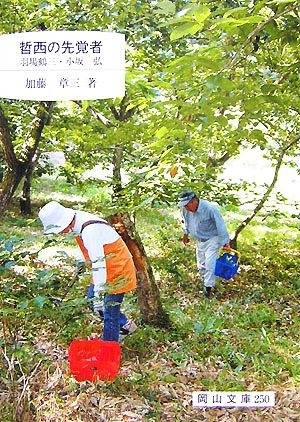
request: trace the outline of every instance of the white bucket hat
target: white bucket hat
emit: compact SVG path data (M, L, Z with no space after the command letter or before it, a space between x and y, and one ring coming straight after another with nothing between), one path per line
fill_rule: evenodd
M65 207L55 201L51 201L41 208L38 215L43 225L45 234L59 233L69 226L73 219L75 214L75 210Z

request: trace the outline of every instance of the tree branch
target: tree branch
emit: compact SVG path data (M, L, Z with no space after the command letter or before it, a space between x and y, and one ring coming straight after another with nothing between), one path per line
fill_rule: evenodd
M234 233L234 236L231 242L233 247L236 248L237 240L238 236L243 229L247 226L256 215L263 207L265 203L268 199L278 179L278 175L283 161L284 156L288 150L292 148L296 144L300 141L300 135L298 135L284 147L282 149L277 160L277 165L276 163L273 179L263 196L253 211L237 228Z
M99 112L95 110L90 106L88 106L87 109L88 112L96 119L106 127L111 127L113 126L112 122ZM82 101L74 101L75 103L81 107L82 107Z
M41 102L37 112L37 116L32 123L32 127L27 137L27 146L25 143L25 150L24 154L26 162L31 162L38 147L40 140L42 132L46 124L48 124L50 120L50 116L55 102L50 101L48 102Z
M266 21L260 23L248 36L246 40L230 61L229 64L224 67L219 73L222 73L224 70L233 68L238 57L246 46L253 42L253 40L269 23L282 16L290 12L295 10L300 7L300 6L296 4L295 6L291 6L279 13L269 17Z

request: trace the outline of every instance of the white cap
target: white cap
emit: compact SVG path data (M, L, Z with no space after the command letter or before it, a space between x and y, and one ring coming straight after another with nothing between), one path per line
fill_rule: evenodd
M65 207L55 201L51 201L41 208L38 215L43 225L45 234L59 233L69 226L73 219L75 214L75 210Z

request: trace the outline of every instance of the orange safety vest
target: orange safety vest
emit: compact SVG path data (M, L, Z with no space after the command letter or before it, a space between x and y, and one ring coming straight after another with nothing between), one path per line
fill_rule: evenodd
M109 294L113 294L124 293L136 289L136 272L132 257L127 247L121 237L116 241L109 244L104 244L104 258L106 261L106 292ZM80 235L76 237L76 239L86 261L91 262L89 255Z

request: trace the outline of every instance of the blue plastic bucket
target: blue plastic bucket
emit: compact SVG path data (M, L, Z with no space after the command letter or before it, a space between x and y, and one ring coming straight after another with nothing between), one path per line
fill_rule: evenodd
M224 278L222 279L228 280L234 276L237 272L239 267L239 263L240 257L238 252L232 249L228 251L222 250L222 254L216 261L214 274L219 277Z

